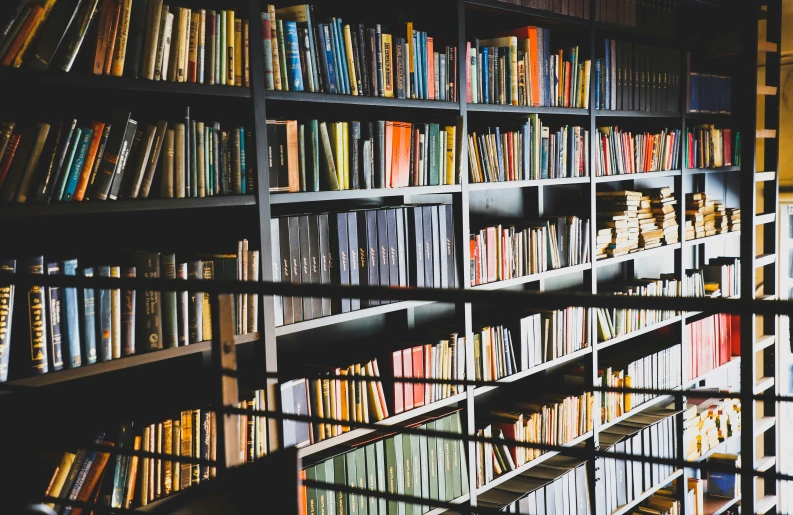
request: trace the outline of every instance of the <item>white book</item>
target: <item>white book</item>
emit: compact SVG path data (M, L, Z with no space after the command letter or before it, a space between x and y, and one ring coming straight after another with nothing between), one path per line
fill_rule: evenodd
M163 70L167 71L168 53L170 49L170 43L173 21L173 15L169 11L169 7L165 4L162 8L160 32L160 36L158 40L156 54L153 77L155 81L163 80Z

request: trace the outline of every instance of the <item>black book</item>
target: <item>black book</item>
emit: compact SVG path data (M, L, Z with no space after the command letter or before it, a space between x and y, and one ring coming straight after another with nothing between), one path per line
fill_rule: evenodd
M356 252L356 262L358 266L358 284L361 286L370 286L369 278L370 268L368 256L367 233L367 219L366 221L367 211L361 210L349 212L349 216L354 217L354 222L356 226L357 245ZM360 307L365 308L370 306L370 301L366 298L360 298Z
M270 219L270 226L271 256L272 282L281 282L281 269L280 246L280 240L279 219ZM282 297L278 295L273 295L273 304L275 320L275 327L280 326L284 324L283 313L283 304Z
M398 283L400 287L407 287L408 265L407 263L406 248L407 237L406 232L406 212L405 208L396 208L396 226L397 248L398 276Z
M132 10L129 23L128 52L126 60L126 76L133 78L139 77L146 32L147 19L149 10L149 0L136 0L132 5Z
M51 197L62 172L63 164L77 125L77 120L73 119L69 125L64 123L60 141L55 152L55 158L43 176L36 191L36 197L39 202L49 203Z
M277 218L279 227L280 273L280 282L288 283L292 282L289 231L289 220L287 217ZM294 323L293 297L290 295L282 296L283 314L284 325Z
M348 259L349 247L349 240L347 234L347 217L346 213L334 213L330 215L331 233L331 258L330 263L332 283L344 285L350 285L350 279ZM332 299L332 313L336 314L349 312L351 308L350 298L336 298Z
M358 230L356 213L350 211L347 215L347 233L349 242L348 253L348 258L350 277L350 286L360 286L361 261L359 257L359 253ZM361 298L350 298L350 309L353 311L361 309Z
M49 340L50 347L49 352L52 364L52 370L57 371L63 368L62 336L61 321L63 318L61 292L60 288L56 286L47 286L48 308L46 312L48 322ZM60 267L58 262L47 264L46 269L47 275L54 276L61 275Z
M449 204L445 204L440 206L443 211L446 221L446 240L442 252L445 256L447 262L448 280L448 288L458 288L456 260L456 251L454 229L454 225L453 206Z
M43 374L48 372L48 355L47 301L45 288L40 286L31 286L27 293L30 339L31 361L31 368L34 374ZM26 274L44 275L44 263L43 256L37 256L25 260L25 270Z
M188 292L188 325L189 339L191 344L203 341L203 293L194 291ZM201 260L188 262L188 279L195 279L200 280L203 276L203 264Z
M96 288L95 307L97 315L95 320L96 326L96 337L98 356L98 360L101 362L111 361L112 356L111 295L111 289ZM97 277L110 278L110 266L96 266L96 273Z
M329 216L326 212L318 215L319 248L320 264L320 284L331 284L331 252ZM328 297L321 297L321 316L329 316L332 312L331 299Z
M122 329L121 334L121 344L122 356L129 356L135 354L135 324L136 302L136 289L126 289L122 291L121 320ZM122 273L122 277L129 278L136 278L136 267L124 267Z
M94 181L91 186L90 190L89 199L95 199L106 200L110 192L111 186L115 177L117 166L120 162L124 143L127 139L127 133L131 131L129 125L131 113L128 111L115 111L112 117L111 126L117 130L111 130L97 174ZM134 136L136 124L133 125L127 145L131 144L132 137Z
M434 206L422 206L423 238L424 258L424 287L431 288L435 286L434 278L434 273L433 248L435 240L433 238L433 217L432 212ZM436 219L437 222L437 214Z
M357 30L356 39L358 46L358 57L359 63L363 96L371 96L371 89L369 72L369 68L366 59L366 30L363 24L359 24Z
M288 230L287 230L289 250L286 255L289 256L291 282L296 283L301 283L301 259L300 252L299 223L298 216L288 217ZM303 321L302 297L298 296L292 296L292 305L294 318L294 322L299 322ZM282 251L282 260L284 255Z
M377 224L377 255L379 271L378 285L388 287L390 284L389 248L388 235L388 218L386 209L379 209L375 211ZM380 299L380 304L387 304L392 301Z
M405 208L408 214L407 225L407 237L409 248L408 256L409 254L408 284L412 287L425 287L424 249L423 232L422 207L418 206L412 206Z
M364 228L366 237L365 242L366 248L365 248L368 272L367 275L367 285L372 286L376 286L380 284L380 271L379 273L380 263L377 235L377 210L369 210L362 212L365 216ZM372 298L368 300L368 307L377 306L381 304L381 300ZM361 225L359 220L359 234L365 234L361 229Z
M62 121L58 123L57 130L51 130L49 133L42 151L37 167L31 180L31 184L36 184L35 194L38 200L42 187L43 179L50 175L53 168L56 164L59 155L61 143L68 135L64 134L65 125Z
M616 84L616 110L623 110L623 98L622 94L623 88L623 54L624 42L613 40L615 47L616 62L614 63L617 81Z
M321 284L321 264L320 241L319 215L308 215L309 264L310 283L314 284ZM311 310L313 318L318 318L322 316L322 298L313 296L310 300L311 304ZM302 246L302 238L301 240L301 248Z
M374 150L374 157L375 166L373 171L374 173L374 188L385 188L385 155L386 151L385 146L385 121L379 119L376 123L376 136L374 142L375 149Z
M387 258L389 270L389 284L392 286L399 286L399 256L397 230L397 215L402 215L395 209L386 209L387 220L388 254Z
M447 225L445 209L445 205L437 205L438 215L438 243L435 247L438 249L439 255L439 259L437 263L439 266L439 276L440 282L437 286L441 288L449 288L449 274L446 245L448 241L447 234Z
M177 292L177 311L176 315L177 319L177 328L178 346L184 346L189 344L189 293L185 290ZM188 270L187 263L179 263L176 267L176 277L185 281L188 277Z
M289 190L288 150L287 139L287 124L284 122L276 121L276 140L277 145L275 148L277 153L274 157L278 162L277 168L278 172L278 178L277 178L279 190L285 191Z
M81 3L89 0L63 0L55 4L47 18L44 26L41 31L35 48L30 55L30 59L26 59L26 63L30 68L42 71L46 71L51 62L54 55L64 39L66 32L73 21Z
M355 71L357 91L359 96L363 96L364 94L363 86L362 67L360 61L359 41L358 32L353 25L351 28L351 42L353 66Z
M137 311L142 314L141 320L142 350L147 351L159 350L163 348L162 337L161 297L159 291L146 290L141 297L141 308ZM160 253L152 252L142 252L138 256L136 269L142 278L160 278Z
M11 202L15 199L21 183L25 169L31 156L33 150L34 144L38 134L38 130L36 124L32 124L23 129L16 153L7 172L6 178L0 191L0 201L5 202Z
M118 199L122 186L125 183L124 178L130 156L134 153L137 154L138 149L143 133L137 130L137 121L130 119L128 123L124 141L122 144L122 149L116 169L115 176L112 182L108 197L112 200Z
M350 185L351 189L361 189L360 170L361 135L361 125L359 121L352 121L350 124L350 146L349 150L350 156Z
M278 143L278 139L275 120L267 120L267 141L268 163L269 171L268 175L269 179L269 187L270 191L280 191L278 180L279 174ZM288 185L282 185L285 187Z
M631 103L632 95L632 76L633 72L632 65L633 44L626 42L623 46L623 108L630 110L634 108Z
M632 82L632 110L640 110L640 89L641 85L640 78L641 70L640 65L641 61L640 57L641 51L641 44L634 44L633 46L632 61L632 65L631 63L633 73Z
M298 269L299 277L299 282L305 284L312 284L311 267L311 245L309 227L309 220L307 215L302 215L297 217L298 225L298 238L299 236L300 257ZM310 297L301 297L303 320L310 320L314 318L313 309L313 299Z

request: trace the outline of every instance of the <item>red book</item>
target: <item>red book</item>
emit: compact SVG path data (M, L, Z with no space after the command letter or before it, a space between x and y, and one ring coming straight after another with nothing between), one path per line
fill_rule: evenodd
M19 144L21 137L21 133L16 133L11 136L7 145L4 153L0 162L0 188L1 188L9 169L14 156Z
M428 99L435 99L435 91L434 93L435 83L434 58L434 41L432 37L426 37L426 59L427 67Z
M731 129L727 128L723 130L723 162L724 166L732 166L732 142Z
M402 149L402 124L399 122L387 122L386 135L386 145L388 145L389 132L391 135L390 154L390 165L387 169L387 176L390 169L390 177L387 177L387 187L395 188L400 186L400 165L399 160ZM393 123L390 132L388 123Z
M507 135L508 167L508 180L513 181L515 180L514 169L514 156L513 141L512 134L510 131Z
M415 378L425 378L423 363L423 348L420 346L411 349L412 354L413 376ZM424 383L415 383L413 389L414 407L419 407L424 405L424 398L425 392Z
M402 349L402 377L407 378L413 378L412 355L412 349ZM404 391L404 405L405 411L413 409L414 405L414 383L405 382L403 387Z
M467 42L466 47L465 61L466 65L465 67L466 71L467 101L469 103L473 102L472 101L471 80L470 67L471 62L470 53L471 46L470 42Z
M402 358L401 351L396 351L392 353L393 371L393 377L395 378L394 387L394 413L397 414L404 412L404 391L403 384L396 379L403 377L402 376Z
M741 356L741 348L740 325L740 315L730 314L731 332L731 347L732 355L737 356Z

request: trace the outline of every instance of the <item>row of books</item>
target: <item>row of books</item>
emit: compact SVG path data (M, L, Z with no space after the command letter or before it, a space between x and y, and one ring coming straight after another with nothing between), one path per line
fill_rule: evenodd
M680 54L678 50L609 39L605 39L602 57L595 60L594 68L595 92L595 109L607 110L662 111L668 112L679 111L680 85Z
M490 39L477 39L466 44L469 58L466 74L467 84L470 88L468 102L473 103L522 106L544 106L589 108L589 81L591 70L591 60L580 59L580 52L577 46L564 50L551 50L550 30L533 26L527 26L510 31L507 35Z
M454 223L451 205L442 204L359 210L339 213L323 213L276 218L271 221L273 276L281 282L375 286L453 288L457 286ZM288 324L389 303L391 301L374 299L316 298L285 296L276 298L276 325Z
M679 387L682 383L682 344L676 344L670 347L645 355L647 349L631 349L603 361L604 368L598 370L601 387L669 390ZM601 423L609 423L655 397L650 394L610 392L601 392L600 399L602 410Z
M688 73L686 111L690 113L725 114L731 114L732 100L731 92L732 78L728 76L693 72Z
M477 436L486 438L503 439L533 444L554 445L563 445L591 430L592 426L594 397L589 391L578 395L567 396L548 394L526 402L516 401L514 405L504 410L496 409L490 411L484 426L477 430ZM493 481L495 477L505 474L544 454L542 450L536 448L511 445L505 441L502 445L483 442L476 442L476 486L481 487Z
M435 123L417 123L381 120L373 122L348 121L340 122L309 120L302 122L294 120L267 120L270 181L270 191L334 191L339 190L448 185L459 184L457 168L457 126L445 126Z
M734 352L740 356L740 316L722 313L718 313L692 322L686 325L689 344L687 350L687 357L689 364L689 375L688 380L692 380L720 367L731 361Z
M596 153L595 168L595 176L601 176L627 174L671 170L679 168L680 156L680 131L676 129L669 130L665 129L658 133L634 133L620 130L618 126L598 128L599 145Z
M478 495L476 504L481 507L528 515L566 513L573 515L591 515L590 496L587 468L587 462L579 459L557 455L517 476Z
M740 258L736 257L723 256L715 258L710 258L707 264L698 269L686 269L689 284L684 285L684 296L699 297L736 297L741 295L740 286L741 269Z
M665 0L645 2L634 0L595 0L595 20L608 23L639 29L646 34L662 34L667 37L675 32L678 0Z
M0 201L23 203L32 200L43 203L147 198L158 194L163 198L203 197L218 195L249 193L253 191L255 173L246 155L246 140L250 148L251 134L242 127L222 129L217 122L203 122L191 119L188 107L184 120L170 126L164 119L141 127L128 111L116 110L110 120L65 120L53 125L42 123L29 124L19 131L13 121L0 124Z
M603 451L636 456L637 460L629 460L607 457L596 459L596 496L597 513L611 513L636 499L646 491L661 484L674 470L673 466L642 461L643 458L675 459L677 446L677 419L673 410L658 408L641 412L620 423L610 427L600 433L600 447Z
M40 4L27 5L23 0L5 27L0 44L1 65L18 68L23 65L45 72L53 62L61 71L70 71L89 31L96 32L96 39L88 51L91 55L90 66L92 74L207 84L250 86L249 21L235 17L235 10L212 10L171 7L160 0L141 0L118 2L111 0L83 0L79 2L59 2L47 0Z
M471 260L470 267L470 280L472 286L515 278L544 272L548 270L588 263L589 259L588 232L589 222L574 216L550 218L529 224L525 229L517 228L513 225L505 226L486 227L470 235Z
M520 335L519 359L521 371L530 369L544 363L549 362L578 351L589 346L592 339L588 322L590 314L588 309L579 307L567 307L563 309L542 311L520 319Z
M495 182L562 178L571 177L585 177L589 175L589 153L590 139L588 130L578 126L563 126L553 132L549 127L543 125L536 114L531 114L528 119L519 129L502 132L499 127L489 128L485 134L470 133L468 137L469 173L472 183Z
M669 310L618 308L593 308L596 310L597 330L600 341L605 341L634 332L672 318L676 312ZM619 295L655 297L653 296L674 297L679 296L679 283L672 273L671 277L662 275L659 279L645 278L608 284L604 287L599 287L599 292Z
M721 200L713 200L711 194L701 193L686 193L686 211L685 238L689 240L706 237L733 231L739 231L741 226L740 208L726 208Z
M362 488L372 492L370 496L344 492L301 486L299 501L305 513L369 513L390 515L403 514L417 515L430 511L429 506L379 497L384 494L397 495L444 502L452 501L468 493L468 473L465 444L458 436L463 434L460 412L456 411L422 422L412 427L420 433L414 434L403 433L362 443L348 451L304 469L301 473L304 480ZM421 434L422 430L449 434L448 438Z
M414 30L413 22L408 22L401 28L389 34L389 26L377 24L373 27L366 27L362 24L344 24L341 18L331 16L326 23L318 23L312 6L305 4L276 9L272 4L262 14L265 78L265 86L267 90L301 91L408 99L425 99L457 102L457 47L451 46L443 47L424 31Z
M8 379L11 343L27 337L31 355L30 370L35 375L102 362L151 351L197 343L211 338L210 294L184 291L176 292L142 291L123 289L65 288L33 286L15 301L15 286L0 287L3 313L0 337L0 382ZM175 255L152 252L134 253L123 260L136 266L110 266L78 267L78 259L47 262L42 255L26 259L23 265L26 274L101 277L140 277L151 278L259 280L259 251L249 251L247 239L239 242L236 254L201 254L198 260L178 263ZM258 332L258 295L237 294L234 301L235 330L237 335ZM16 260L6 259L0 261L0 270L16 271ZM23 376L21 363L12 375ZM12 332L14 319L19 331ZM13 317L15 306L19 315Z
M718 128L712 124L705 124L686 129L685 142L685 161L684 165L688 168L716 168L726 166L740 166L741 144L741 135L739 131L734 132L729 128Z
M690 398L684 413L684 431L683 435L686 460L694 461L729 438L737 435L741 429L741 404L739 399L731 398Z

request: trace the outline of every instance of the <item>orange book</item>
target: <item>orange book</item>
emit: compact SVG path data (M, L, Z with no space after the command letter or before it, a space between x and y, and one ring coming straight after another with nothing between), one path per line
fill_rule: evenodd
M97 151L104 131L105 124L101 122L93 121L91 125L92 135L87 151L85 159L75 191L73 200L78 202L83 200L93 166L97 155Z
M571 97L572 78L571 71L571 64L569 61L565 63L565 100L564 107L570 107Z
M391 187L392 165L393 139L394 125L394 121L386 121L385 126L385 150L386 154L385 159L385 174L383 187Z
M402 139L402 122L394 122L391 134L391 144L388 143L388 139L386 139L386 144L390 151L389 161L391 166L386 170L390 170L390 176L387 181L388 187L395 188L400 186L400 179L399 156L401 151Z
M427 69L428 95L428 99L434 99L435 95L434 91L435 85L434 56L434 43L433 38L428 36L426 44L427 50Z
M410 151L411 143L410 141L413 133L412 124L408 122L403 122L402 127L401 146L399 156L399 187L406 187L409 185L410 171Z
M302 482L306 480L306 471L301 469L300 474L300 479L301 481L299 491L298 515L307 515L308 510L307 505L308 500L307 497L307 486Z
M300 168L298 158L299 147L298 136L298 125L296 120L286 120L287 150L288 163L287 161L289 192L300 192Z
M103 0L97 34L95 49L95 53L93 69L93 74L98 75L102 75L104 70L110 34L112 27L112 19L115 13L114 0Z
M522 40L529 39L530 63L530 71L527 75L531 82L531 106L540 106L540 79L539 56L537 33L538 29L536 26L528 26L508 31L508 35L514 36Z
M98 452L81 488L76 500L85 503L91 499L91 495L97 486L110 457L110 453L104 452ZM71 513L75 515L81 515L84 509L76 506ZM111 442L104 442L102 446L112 447L115 445Z
M12 63L13 68L18 68L22 65L24 56L26 55L30 45L37 37L43 24L47 19L55 4L55 0L45 0L42 5L43 13L34 21L33 25Z
M122 10L122 4L118 1L114 1L114 2L111 18L111 27L108 34L107 47L107 51L104 59L103 74L106 75L110 75L117 37Z
M10 66L18 54L22 49L31 34L40 23L45 9L37 5L32 7L31 11L25 21L22 25L14 40L0 63L5 67Z

